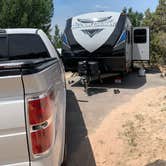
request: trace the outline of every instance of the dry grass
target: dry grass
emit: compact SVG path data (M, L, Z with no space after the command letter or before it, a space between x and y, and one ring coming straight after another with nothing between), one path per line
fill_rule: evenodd
M91 135L90 138L96 161L98 166L144 166L155 161L159 159L166 160L166 95L166 87L159 87L145 90L139 94L138 94L129 102L113 111L103 122L99 129L97 130L95 134Z

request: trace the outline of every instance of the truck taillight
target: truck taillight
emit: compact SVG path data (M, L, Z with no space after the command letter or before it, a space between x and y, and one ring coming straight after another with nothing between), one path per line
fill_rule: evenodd
M52 145L54 141L55 130L53 117L54 103L54 96L52 93L48 93L48 94L43 95L33 98L29 98L28 101L28 113L30 129L31 149L33 155L35 156L39 156L48 152Z

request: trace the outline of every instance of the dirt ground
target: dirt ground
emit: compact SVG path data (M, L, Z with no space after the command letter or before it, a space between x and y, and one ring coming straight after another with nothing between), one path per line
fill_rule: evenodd
M94 154L97 166L138 166L145 165L159 159L162 160L166 159L166 87L158 87L156 88L150 88L143 91L134 96L131 101L119 107L111 112L102 123L95 133L89 136L92 147Z
M132 73L126 77L122 84L118 85L113 83L111 80L102 85L95 84L89 88L89 97L84 93L83 89L79 84L75 83L69 86L68 87L67 108L68 148L68 166L166 166L166 79L161 78L159 73L155 72L150 72L144 77L138 77L137 73ZM116 87L120 90L120 94L115 95L113 92Z

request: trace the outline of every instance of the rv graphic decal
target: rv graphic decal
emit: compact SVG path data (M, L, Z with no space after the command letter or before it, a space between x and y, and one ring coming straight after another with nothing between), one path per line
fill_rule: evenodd
M113 33L118 22L119 16L120 18L120 13L112 12L96 12L98 13L93 13L80 15L72 18L72 21L70 25L71 31L75 41L82 47L86 50L91 53L98 49L107 42L111 35Z
M115 27L116 25L116 21L115 23L113 19L110 19L113 17L111 16L107 17L100 18L86 19L77 19L77 22L76 20L72 26L72 29L79 28L87 28L96 27L94 28L99 27L104 27L102 26L107 27Z
M64 45L70 48L66 34L65 33L62 35L62 39L61 39Z
M88 29L86 30L82 30L82 32L88 35L90 36L88 37L92 37L91 38L102 31L104 30L102 29Z
M114 48L118 47L120 45L126 41L127 36L127 32L125 31L124 30L120 37L117 43Z
M112 16L108 17L100 18L86 19L77 19L79 22L84 23L90 23L99 22L103 22L108 20L112 18Z

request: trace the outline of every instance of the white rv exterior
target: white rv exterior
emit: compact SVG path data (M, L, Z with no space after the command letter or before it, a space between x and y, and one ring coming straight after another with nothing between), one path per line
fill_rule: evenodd
M84 14L68 19L67 22L63 37L63 42L62 55L66 70L77 71L78 62L83 61L89 62L94 61L98 63L101 73L118 72L127 72L131 66L133 61L149 61L149 27L133 27L127 15L123 13L111 12L96 12L94 13L88 13Z
M77 16L72 19L72 27L71 27L73 35L76 40L83 48L92 53L93 52L102 46L108 39L113 32L115 28L117 23L120 16L120 13L113 12L113 13L107 12L104 13L102 12L99 17L99 13L86 14L80 15L82 16Z

